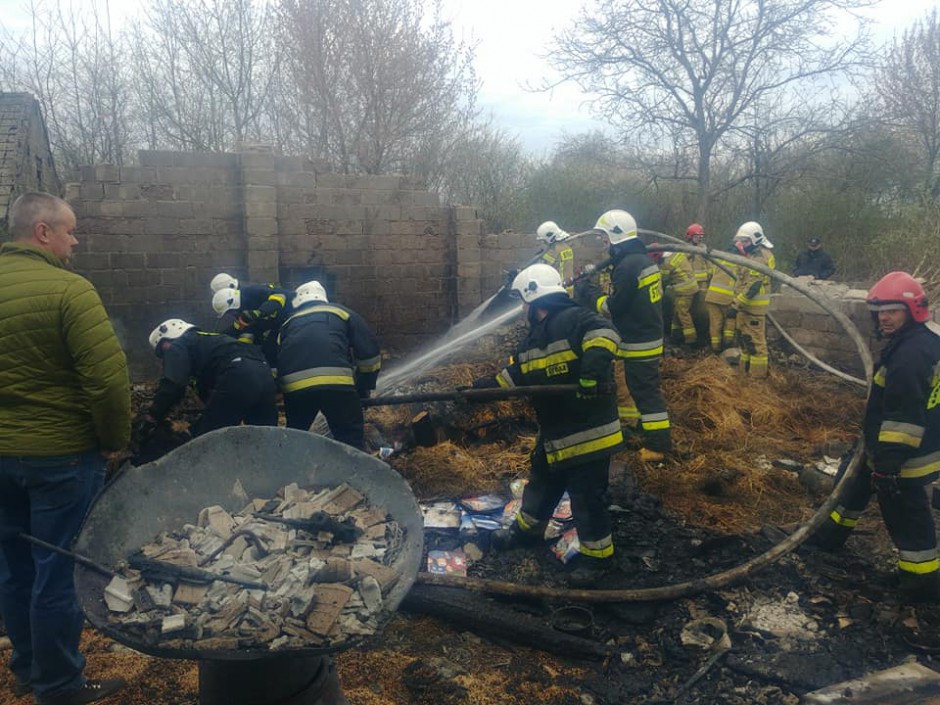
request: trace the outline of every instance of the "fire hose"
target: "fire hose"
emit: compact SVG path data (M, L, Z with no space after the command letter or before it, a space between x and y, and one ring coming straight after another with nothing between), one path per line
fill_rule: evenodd
M457 587L481 593L556 600L574 600L599 603L642 602L673 600L721 588L753 575L793 551L826 522L834 509L842 492L855 478L865 451L864 440L860 437L842 478L808 522L765 552L734 568L699 579L655 588L608 590L567 589L515 584L504 581L425 573L418 573L417 582L435 586ZM857 348L869 385L872 375L873 361L865 340L852 321L831 302L813 291L802 282L739 255L692 246L677 241L667 249L702 255L712 260L718 259L750 268L762 273L795 289L813 301L837 320Z

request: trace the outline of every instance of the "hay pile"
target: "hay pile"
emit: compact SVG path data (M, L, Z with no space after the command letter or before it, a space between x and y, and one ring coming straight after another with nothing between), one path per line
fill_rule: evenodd
M857 435L864 405L864 397L854 388L831 377L801 370L773 369L769 380L752 380L713 356L690 358L666 358L662 365L663 388L673 425L675 456L663 464L641 464L635 451L628 450L616 457L632 471L641 489L656 496L683 521L724 533L752 532L767 523L787 523L808 517L814 501L792 471L770 467L773 460L785 458L807 463L817 460L832 446L851 442ZM527 401L517 400L492 404L439 404L373 408L366 415L387 433L403 436L417 410L428 409L439 425L439 434L445 441L433 447L412 449L393 457L392 464L412 485L418 498L458 497L479 492L502 491L514 477L525 476L534 442L534 418ZM416 383L415 390L430 391L469 385L473 379L497 372L495 365L465 363L439 368Z

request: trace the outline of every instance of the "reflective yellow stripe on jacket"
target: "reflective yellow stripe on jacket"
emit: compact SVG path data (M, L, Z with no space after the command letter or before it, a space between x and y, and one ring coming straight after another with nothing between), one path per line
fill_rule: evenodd
M568 340L560 340L549 344L546 348L526 350L519 355L519 363L520 371L525 375L537 370L543 370L554 365L578 359L577 353L572 349Z

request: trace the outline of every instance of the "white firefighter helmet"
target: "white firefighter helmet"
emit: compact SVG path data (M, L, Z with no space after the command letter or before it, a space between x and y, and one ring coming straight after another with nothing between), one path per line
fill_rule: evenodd
M237 289L230 289L226 288L218 291L213 295L212 306L217 315L221 318L225 313L231 310L237 310L241 308L240 291Z
M609 210L601 215L594 226L594 230L600 231L607 235L610 244L615 245L630 239L637 237L637 227L636 222L632 215L623 210Z
M761 246L770 249L774 247L773 243L764 235L762 226L758 223L754 221L748 221L740 226L734 237L734 241L746 241L755 246Z
M181 319L168 319L155 328L151 333L149 337L149 342L152 349L159 355L157 347L162 340L174 340L180 337L187 331L196 326Z
M307 303L314 302L328 302L328 298L324 287L317 281L310 281L301 285L296 289L292 307L297 308Z
M511 289L518 294L525 303L531 303L546 295L556 293L567 293L561 281L560 275L552 266L540 263L532 265L518 273L512 283Z
M556 242L560 242L568 238L569 234L558 226L554 221L545 221L537 228L536 235L536 239L541 242L548 244L552 244Z
M210 286L213 293L217 292L224 289L238 289L238 280L227 273L221 273L214 276L210 283Z

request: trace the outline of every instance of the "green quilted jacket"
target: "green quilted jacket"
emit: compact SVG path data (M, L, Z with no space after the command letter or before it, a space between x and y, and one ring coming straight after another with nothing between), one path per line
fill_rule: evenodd
M98 294L88 279L66 269L54 254L23 242L9 242L0 246L0 456L54 456L98 450L117 450L129 442L131 415L129 381L125 356Z

